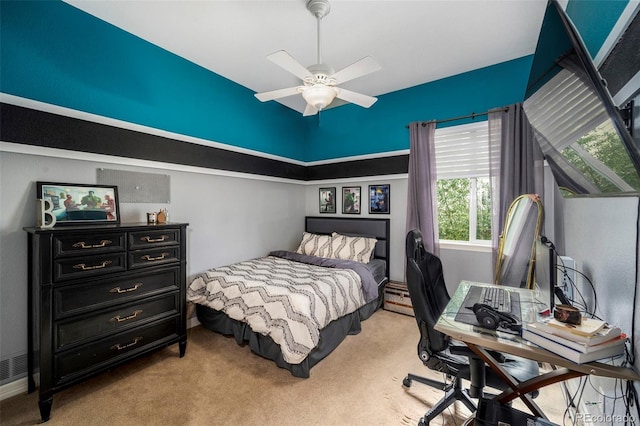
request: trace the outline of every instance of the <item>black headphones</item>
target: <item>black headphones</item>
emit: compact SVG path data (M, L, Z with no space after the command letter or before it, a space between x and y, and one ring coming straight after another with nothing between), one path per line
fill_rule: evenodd
M509 313L497 311L488 305L479 303L475 303L472 308L477 320L482 327L493 330L500 328L519 332L521 329L521 323L514 316Z

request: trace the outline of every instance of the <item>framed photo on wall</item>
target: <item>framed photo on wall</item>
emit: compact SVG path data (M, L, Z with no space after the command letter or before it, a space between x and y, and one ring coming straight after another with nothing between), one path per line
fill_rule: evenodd
M361 210L361 186L355 187L343 187L342 190L342 214L360 214Z
M382 185L369 185L369 214L390 214L390 184L384 184Z
M50 203L51 214L55 216L57 225L115 223L120 223L118 194L117 186L37 182L36 187L37 191L36 198Z
M319 188L319 213L336 213L336 187L330 187L326 188Z

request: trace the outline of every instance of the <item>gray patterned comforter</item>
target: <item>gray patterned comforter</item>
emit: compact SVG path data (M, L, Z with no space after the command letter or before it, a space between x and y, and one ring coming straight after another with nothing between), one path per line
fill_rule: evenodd
M187 300L224 312L231 318L247 323L253 331L270 337L280 346L284 360L291 364L297 364L303 361L319 341L320 330L334 320L355 311L368 301L362 289L363 281L359 273L342 265L319 266L283 258L284 252L273 252L269 256L211 269L194 279L187 290ZM360 271L369 287L371 281L375 284L372 276Z

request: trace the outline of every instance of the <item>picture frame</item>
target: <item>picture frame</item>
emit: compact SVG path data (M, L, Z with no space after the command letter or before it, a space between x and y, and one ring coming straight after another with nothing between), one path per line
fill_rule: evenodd
M384 184L380 185L369 185L369 214L390 214L390 184Z
M342 187L342 214L360 214L361 210L361 186L354 186L352 187Z
M55 218L56 225L95 224L120 224L119 200L117 186L89 184L78 184L47 182L36 182L36 198L49 205L48 209Z
M326 213L336 213L336 187L327 187L325 188L319 188L319 211L321 214Z

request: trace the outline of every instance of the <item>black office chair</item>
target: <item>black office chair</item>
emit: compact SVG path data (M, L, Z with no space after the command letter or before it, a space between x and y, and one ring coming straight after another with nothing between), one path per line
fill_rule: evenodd
M456 401L461 401L470 411L474 412L478 409L472 398L479 398L483 396L483 389L485 385L501 390L510 388L491 368L462 342L458 342L435 330L435 325L450 299L445 283L440 259L425 250L420 230L412 230L406 236L407 285L420 334L418 346L418 354L424 365L430 369L444 373L453 380L448 384L409 373L403 381L403 386L410 387L412 382L416 381L445 391L445 396L421 418L419 425L427 425L445 409ZM538 376L538 364L532 361L491 352L510 374L520 382ZM462 389L462 379L471 381L469 389ZM537 396L537 390L532 396Z

